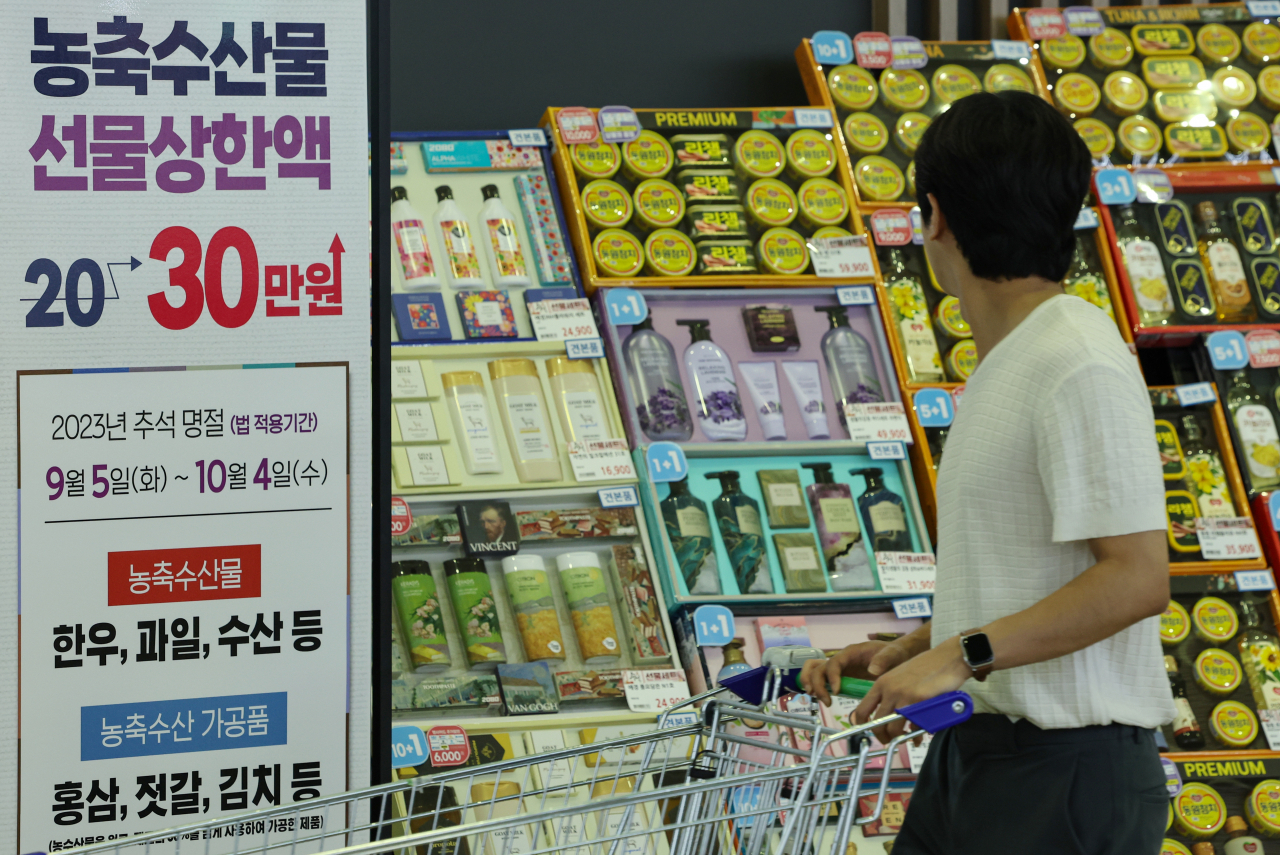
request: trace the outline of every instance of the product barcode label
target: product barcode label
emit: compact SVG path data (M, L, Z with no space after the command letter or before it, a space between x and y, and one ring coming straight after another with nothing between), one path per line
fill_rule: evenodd
M625 440L620 439L581 441L567 443L567 448L575 479L580 482L633 479L637 477Z

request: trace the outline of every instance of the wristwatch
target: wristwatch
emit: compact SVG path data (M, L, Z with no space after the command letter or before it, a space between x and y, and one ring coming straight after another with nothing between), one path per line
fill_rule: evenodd
M974 629L963 632L959 636L963 659L972 672L973 680L984 681L993 669L994 661L994 654L987 635L979 629Z

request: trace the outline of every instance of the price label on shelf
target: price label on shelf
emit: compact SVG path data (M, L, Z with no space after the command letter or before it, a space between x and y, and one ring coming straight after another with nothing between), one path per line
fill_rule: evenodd
M1137 191L1133 179L1127 170L1119 168L1106 168L1095 173L1095 185L1097 189L1100 203L1106 205L1129 204L1135 201L1137 197Z
M876 559L882 591L887 594L932 594L935 586L936 570L934 554L928 553L890 552L877 552Z
M1181 775L1175 762L1166 757L1162 757L1161 762L1166 780L1166 787L1170 798L1176 797L1181 791L1183 786Z
M899 619L928 618L932 616L931 602L926 596L893 600L892 604L895 614Z
M903 406L896 402L870 404L845 404L846 421L852 442L864 444L877 441L894 441L906 443L913 442Z
M399 768L417 766L427 760L425 745L426 741L422 730L416 726L395 726L392 731L392 762L393 768Z
M1280 0L1248 0L1246 5L1251 16L1255 18L1271 18L1280 17Z
M1217 399L1212 385L1206 381L1198 383L1181 385L1174 388L1180 403L1184 407L1202 403L1212 402Z
M875 302L874 290L873 286L839 286L835 289L837 302L843 306L870 305Z
M1097 228L1100 223L1097 212L1091 207L1085 206L1079 211L1076 221L1074 225L1074 229L1079 230Z
M1236 370L1242 368L1249 363L1249 354L1245 338L1241 333L1233 330L1214 332L1207 337L1205 345L1208 351L1213 368L1220 370Z
M536 337L540 341L554 341L599 338L599 332L588 301L584 298L569 300L540 300L528 304L528 312Z
M843 31L823 30L815 33L810 40L815 57L820 64L829 65L847 64L854 57L852 39Z
M1134 170L1132 174L1138 201L1155 204L1171 201L1174 195L1174 190L1168 175L1161 170L1152 168L1142 168Z
M602 508L636 507L639 503L639 498L635 487L631 486L607 488L598 490L599 501Z
M513 146L547 146L547 142L545 134L541 128L532 128L530 129L513 129L508 132L509 140Z
M445 768L465 765L471 756L470 742L464 729L458 726L443 725L433 727L427 732L426 737L430 763L433 767Z
M1023 10L1024 18L1029 37L1034 41L1057 38L1067 34L1067 23L1058 9L1044 9L1028 8Z
M1280 751L1280 710L1268 709L1258 709L1258 718L1271 751Z
M808 243L815 274L820 277L841 277L848 278L873 276L873 267L871 255L865 234L856 236L829 238L809 238Z
M580 339L566 340L566 354L569 359L586 359L603 358L605 355L602 340L598 337Z
M596 119L592 111L584 107L567 107L557 111L556 120L564 143L569 145L594 142L598 137L599 131Z
M568 453L576 481L581 482L633 479L636 475L626 441L622 439L578 441L567 443Z
M413 519L410 507L404 499L399 497L392 497L391 504L391 520L392 536L399 536L405 534L412 527Z
M890 66L893 60L892 43L890 36L884 33L873 31L859 32L853 39L853 49L856 61L859 66L870 69L882 69Z
M830 128L834 124L830 110L816 108L802 109L798 108L793 111L795 126L802 128Z
M603 141L609 143L624 143L629 142L639 137L641 130L639 120L635 113L630 107L615 105L602 107L597 114L597 119Z
M1063 10L1069 33L1081 37L1086 37L1102 33L1105 28L1105 23L1100 13L1091 6L1071 6Z
M1243 336L1250 366L1254 368L1272 368L1280 366L1280 332L1269 329L1251 330Z
M906 458L905 446L899 441L873 441L866 444L867 455L873 460L900 460Z
M1001 60L1020 61L1030 59L1030 49L1025 42L1013 40L992 40L991 44L994 57Z
M891 38L893 57L892 68L899 70L924 68L928 63L928 57L923 44L918 38L911 36L895 36Z
M925 733L918 747L912 742L907 742L905 745L909 767L912 774L918 775L921 770L929 749L929 745L933 735Z
M892 208L887 208L872 212L870 222L873 238L877 246L902 246L910 244L912 239L912 223L907 210Z
M1261 557L1261 549L1251 520L1246 517L1220 518L1209 518L1197 517L1196 522L1196 532L1200 545L1202 557L1206 560L1239 560L1256 559Z
M684 671L670 669L647 669L641 670L625 669L623 673L623 687L629 709L634 712L656 714L689 699L689 691Z
M1235 571L1237 590L1242 591L1268 591L1277 588L1272 571L1268 569L1263 570Z

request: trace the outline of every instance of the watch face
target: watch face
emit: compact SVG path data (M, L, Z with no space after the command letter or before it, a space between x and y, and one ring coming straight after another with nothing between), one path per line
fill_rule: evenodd
M984 632L962 637L962 646L967 663L972 667L982 666L992 661L994 657L989 641Z

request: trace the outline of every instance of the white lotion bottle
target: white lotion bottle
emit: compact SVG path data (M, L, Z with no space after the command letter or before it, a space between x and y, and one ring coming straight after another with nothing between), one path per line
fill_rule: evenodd
M482 376L473 370L441 373L441 381L460 456L469 475L502 473L502 465L495 439L493 426Z
M529 286L531 282L514 215L500 200L498 187L492 183L481 188L484 203L479 216L480 245L488 263L493 282L500 286Z
M536 365L532 360L525 358L508 358L489 362L488 367L510 451L520 482L562 481L560 456L556 448L546 403Z
M426 235L426 229L422 216L409 202L406 189L401 186L392 187L391 225L401 267L403 286L410 291L417 291L440 285L440 280Z
M710 339L708 319L682 319L675 322L679 325L689 327L692 339L683 356L687 372L694 388L694 397L700 428L706 439L714 441L740 441L746 438L747 426L731 362L723 350Z
M444 257L440 266L444 280L453 287L480 286L484 284L476 248L467 219L454 201L451 188L445 184L436 188L438 203L433 220L444 251Z
M746 384L755 408L756 418L766 440L783 440L787 438L778 381L776 363L769 361L760 362L739 362L738 368Z
M553 407L557 412L564 437L568 442L612 439L610 427L601 395L600 386L590 359L572 360L562 356L555 356L545 362L552 393Z

